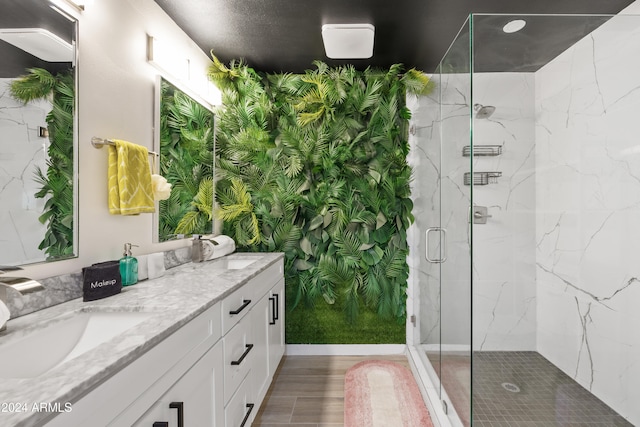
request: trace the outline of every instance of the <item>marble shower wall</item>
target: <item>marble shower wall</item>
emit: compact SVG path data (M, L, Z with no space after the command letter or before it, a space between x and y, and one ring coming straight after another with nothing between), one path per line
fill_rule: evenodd
M640 150L638 123L640 104L640 16L617 16L536 72L536 183L537 215L536 234L538 349L540 353L635 425L640 425L640 313Z
M45 201L34 197L40 186L34 179L36 168L46 169L46 145L49 139L38 137L38 126L47 127L46 116L51 109L51 104L44 101L31 102L26 106L12 98L9 92L9 87L12 79L0 79L0 264L23 264L44 261L44 254L38 248L46 230L45 226L39 222L38 217L42 214Z
M489 217L486 224L473 224L473 348L477 351L533 351L536 347L535 214L535 148L534 77L533 73L474 73L473 78L473 102L496 107L494 113L486 119L473 119L473 146L500 145L503 151L499 156L475 156L473 162L474 172L501 172L495 183L474 186L473 193L474 206L487 206Z

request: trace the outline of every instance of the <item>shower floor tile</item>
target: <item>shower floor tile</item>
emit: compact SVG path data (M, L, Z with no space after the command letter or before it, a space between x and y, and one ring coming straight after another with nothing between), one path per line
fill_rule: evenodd
M630 423L536 352L475 352L473 363L473 427L493 427L508 426L512 427L583 426L595 427L632 426ZM458 354L444 354L439 362L443 365L440 374L445 390L452 390L449 396L464 424L469 427L469 403L470 371L469 356L462 356ZM438 357L431 353L427 356L435 362Z

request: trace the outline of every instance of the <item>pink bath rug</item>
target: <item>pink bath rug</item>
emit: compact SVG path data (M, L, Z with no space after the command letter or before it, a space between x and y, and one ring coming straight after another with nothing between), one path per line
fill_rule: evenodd
M429 414L417 385L410 370L394 362L378 360L372 360L359 363L348 369L345 376L344 427L433 427Z

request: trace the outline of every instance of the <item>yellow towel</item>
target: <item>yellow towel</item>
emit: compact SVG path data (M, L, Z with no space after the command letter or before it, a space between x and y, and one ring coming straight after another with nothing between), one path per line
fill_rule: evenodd
M109 196L108 194L109 212L113 214L130 215L155 212L155 208L151 180L151 172L148 159L148 151L145 147L122 140L114 140L116 146L109 146L108 182Z

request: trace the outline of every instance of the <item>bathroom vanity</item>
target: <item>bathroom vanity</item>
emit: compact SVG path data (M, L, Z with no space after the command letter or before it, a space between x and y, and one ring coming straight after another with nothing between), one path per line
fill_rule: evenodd
M167 271L165 276L126 288L119 295L88 303L75 300L9 321L7 334L0 339L0 358L11 362L0 368L0 402L13 405L0 412L0 424L10 426L145 426L149 427L190 426L250 426L270 385L275 371L284 353L284 287L282 254L238 254L205 263L189 263Z

